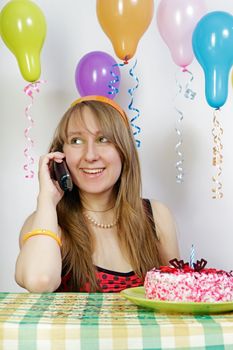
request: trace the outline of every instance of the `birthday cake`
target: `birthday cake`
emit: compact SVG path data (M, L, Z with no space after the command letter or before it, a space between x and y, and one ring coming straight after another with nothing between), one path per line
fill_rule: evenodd
M169 262L171 266L162 266L158 269L154 268L147 272L144 283L146 298L161 301L190 302L222 302L233 301L233 271L229 272L211 268L205 268L207 263L206 260L202 259L193 264L193 267L189 267L189 263L185 263L181 260L174 259Z

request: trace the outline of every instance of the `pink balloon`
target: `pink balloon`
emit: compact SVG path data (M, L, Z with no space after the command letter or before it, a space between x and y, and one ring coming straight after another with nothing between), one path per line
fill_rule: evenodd
M197 23L203 16L207 12L204 4L204 0L161 0L157 12L157 22L160 34L170 50L173 60L178 66L185 67L191 63L194 57L192 46L192 35Z

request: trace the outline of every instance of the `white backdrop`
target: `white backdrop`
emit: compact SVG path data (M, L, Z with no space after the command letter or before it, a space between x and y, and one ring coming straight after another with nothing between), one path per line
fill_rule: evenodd
M198 94L193 101L182 98L176 98L176 73L181 71L172 60L168 49L159 34L156 22L156 12L159 2L155 0L155 12L152 23L139 42L136 54L128 66L122 69L121 93L115 99L126 109L129 102L128 88L135 85L127 72L137 58L138 63L135 72L139 79L140 85L135 95L134 106L140 110L141 114L138 122L141 127L141 145L139 152L142 166L143 182L143 196L150 198L155 198L167 204L173 213L177 223L179 241L182 258L186 260L189 256L191 244L195 246L196 258L206 258L208 265L230 270L232 266L233 190L232 180L233 176L233 137L233 95L230 81L228 100L221 110L220 118L224 132L222 137L224 162L221 180L223 187L224 197L220 200L212 200L211 195L212 183L211 178L216 171L211 164L213 143L211 134L213 111L205 101L203 71L195 58L189 68L195 77L191 88ZM78 97L74 79L75 68L82 56L91 51L105 51L119 61L114 52L111 43L102 30L97 19L94 0L76 1L36 0L46 17L47 25L47 35L41 55L42 72L41 79L46 79L47 83L41 86L41 92L35 96L35 102L31 112L35 124L30 134L35 143L31 153L37 163L40 155L46 152L56 124L71 102ZM18 234L25 218L34 210L38 191L37 175L31 180L24 178L23 166L25 162L23 151L26 146L24 131L28 124L24 114L25 107L30 103L30 99L22 92L27 83L22 78L15 58L5 45L0 40L0 63L1 91L0 98L1 114L0 143L1 155L0 196L1 200L0 213L0 230L1 234L0 253L0 291L24 291L14 283L14 268L18 250ZM175 149L177 138L174 127L178 118L173 106L177 106L185 113L182 125L184 142L183 149L185 178L183 184L177 184L175 178L176 171L174 165L177 160ZM229 0L206 0L208 11L223 10L233 14L233 3ZM0 9L8 2L0 0ZM37 173L37 164L33 168Z

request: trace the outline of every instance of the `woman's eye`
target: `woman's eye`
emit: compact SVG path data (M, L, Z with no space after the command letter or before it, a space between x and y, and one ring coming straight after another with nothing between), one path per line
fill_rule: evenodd
M72 138L71 140L71 144L77 144L78 145L83 144L83 140L80 138Z
M99 142L102 143L106 143L110 141L106 138L108 137L102 136L101 135L98 139Z

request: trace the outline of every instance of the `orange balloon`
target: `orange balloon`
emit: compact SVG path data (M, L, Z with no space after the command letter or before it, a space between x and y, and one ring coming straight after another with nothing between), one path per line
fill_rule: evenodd
M140 39L150 24L154 13L154 0L97 0L96 6L98 19L103 30L110 39L113 45L116 55L121 59L127 61L134 56Z

